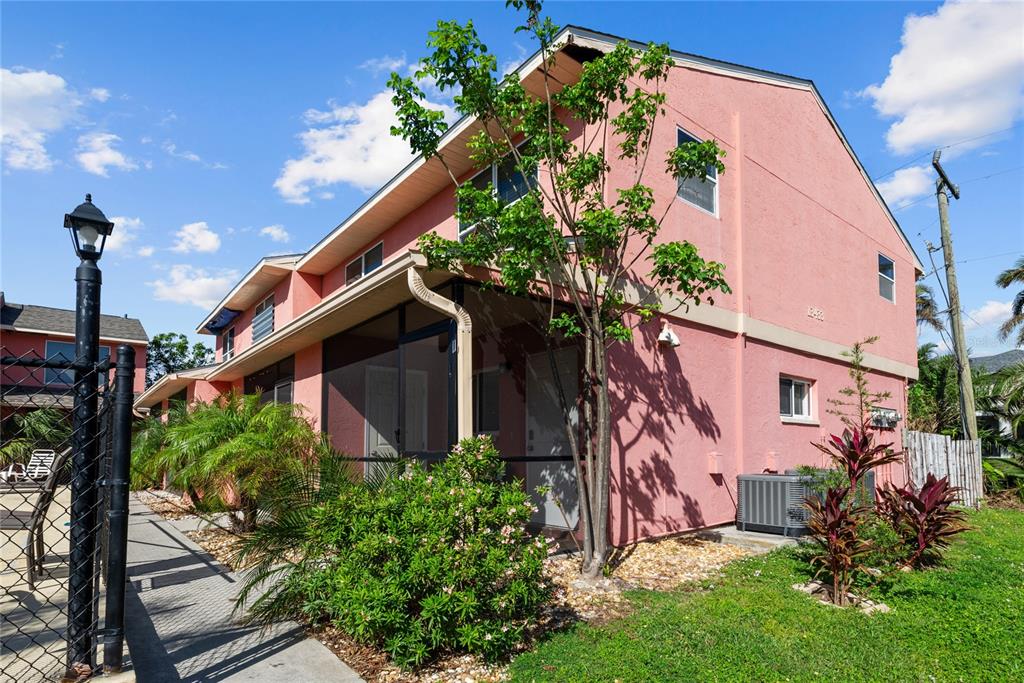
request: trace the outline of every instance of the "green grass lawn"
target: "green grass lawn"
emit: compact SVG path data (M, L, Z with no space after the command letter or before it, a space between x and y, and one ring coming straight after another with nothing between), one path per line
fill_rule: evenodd
M984 510L969 516L972 528L949 550L943 567L901 575L871 592L892 608L892 613L869 616L816 603L790 586L807 579L806 564L790 549L733 563L715 584L685 587L673 593L637 592L631 595L637 609L630 617L598 627L582 625L555 635L511 664L514 681L1024 681L1024 513L1004 510Z

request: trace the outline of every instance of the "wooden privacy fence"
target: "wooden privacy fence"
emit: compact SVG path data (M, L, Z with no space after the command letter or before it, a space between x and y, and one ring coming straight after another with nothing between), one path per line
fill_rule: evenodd
M960 487L960 501L961 505L978 508L983 496L983 484L980 440L956 440L944 435L912 431L904 431L904 447L908 478L915 486L920 487L930 472L938 479L948 475L951 485Z

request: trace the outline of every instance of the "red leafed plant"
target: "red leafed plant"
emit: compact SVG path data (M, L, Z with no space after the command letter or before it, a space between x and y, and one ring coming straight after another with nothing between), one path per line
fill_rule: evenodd
M951 539L968 528L964 524L966 516L962 510L952 507L956 501L959 488L951 486L947 476L940 479L929 473L926 480L918 491L910 483L900 489L890 485L880 491L878 506L879 514L886 518L911 550L906 565L916 567L935 559L939 550L948 547Z
M891 450L892 443L880 444L873 444L873 437L864 426L860 429L845 429L841 437L833 434L825 445L814 443L816 447L831 458L833 462L840 470L845 472L850 482L850 488L855 490L858 484L868 471L877 467L899 461L902 454Z
M824 571L828 572L832 580L831 599L833 603L842 606L847 604L854 571L860 567L859 559L869 551L869 546L861 540L857 532L860 509L847 507L844 503L850 487L828 488L823 500L817 497L808 498L806 503L811 513L808 526L820 552L811 559L812 564L820 565L815 578Z

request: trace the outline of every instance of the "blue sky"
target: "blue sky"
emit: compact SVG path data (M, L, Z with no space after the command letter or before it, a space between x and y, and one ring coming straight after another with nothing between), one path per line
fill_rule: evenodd
M405 147L385 133L391 112L384 85L389 69L407 70L424 51L425 34L439 18L473 19L502 64L512 64L534 50L525 37L511 33L516 18L499 3L2 3L3 135L0 282L10 300L66 307L73 304L75 258L60 221L88 190L108 216L118 217L117 241L104 257L104 312L140 316L148 332L192 332L212 304L262 255L304 251L343 219L408 159ZM958 143L944 151L944 166L963 190L951 213L969 341L976 354L1009 348L994 336L1014 294L994 287L994 276L1024 252L1024 130L1021 105L1024 80L1024 5L968 5L933 3L549 3L552 18L644 41L668 42L673 48L814 80L864 164L882 188L929 271L925 239L938 244L938 222L928 162L933 147Z

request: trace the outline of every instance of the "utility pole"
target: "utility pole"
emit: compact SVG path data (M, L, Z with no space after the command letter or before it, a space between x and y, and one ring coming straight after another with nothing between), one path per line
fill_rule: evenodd
M941 234L941 240L948 291L950 324L958 377L960 401L963 429L968 439L972 441L978 439L977 422L973 386L961 315L961 309L955 267L955 262L948 213L949 200L947 190L952 194L954 198L959 199L959 189L949 179L939 161L942 152L936 150L933 155L932 164L939 176L936 182L936 188Z

